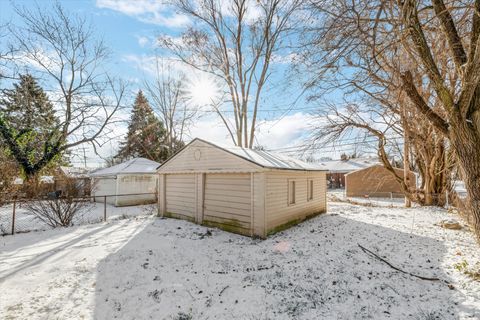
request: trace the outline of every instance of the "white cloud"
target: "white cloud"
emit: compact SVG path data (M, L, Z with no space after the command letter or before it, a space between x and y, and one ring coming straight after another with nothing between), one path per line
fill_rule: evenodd
M56 52L50 51L50 52L40 49L35 52L35 56L27 52L21 52L17 54L12 56L14 60L19 66L27 68L33 68L37 70L45 70L47 67L50 71L58 73L61 69L61 67L56 56Z
M273 54L271 60L273 63L284 64L290 64L295 62L301 58L301 57L299 54L295 53L289 53L284 55L278 54Z
M175 13L164 1L154 0L96 0L96 6L100 8L113 10L135 18L143 22L175 28L183 27L189 23L188 17Z
M307 134L310 130L311 116L300 112L294 114L285 116L279 119L272 119L259 121L259 124L257 130L257 140L259 144L269 149L281 148L286 146L290 146L303 144Z
M137 37L138 42L141 47L145 47L150 41L148 37L142 36L138 36L140 37Z
M131 64L138 69L143 72L151 76L155 75L156 65L156 58L155 56L147 55L143 55L127 54L122 57L122 61Z
M296 113L284 117L258 121L256 137L257 144L268 149L273 149L294 146L303 145L310 130L311 117L303 113ZM196 137L216 143L226 145L233 145L232 139L224 125L217 115L210 113L195 121L194 125L190 128L189 139L197 138ZM87 163L89 167L97 167L104 164L103 158L107 158L115 154L118 150L118 145L123 138L127 131L127 127L126 123L120 123L116 125L115 134L115 138L111 139L106 139L107 142L101 147L96 150L100 153L100 157L94 154L90 145L85 145L86 151ZM82 148L78 148L74 153L73 161L75 165L82 165L83 159L83 152ZM129 118L130 114L126 109L116 116L126 121ZM301 152L297 153L284 153L288 155L299 158L304 156Z
M190 73L195 72L195 69L185 64L177 59L169 57L158 57L154 55L147 55L127 54L122 57L122 61L131 64L147 75L151 76L155 76L157 72L157 62L161 67L162 64L167 66L170 72L176 72L186 74Z
M218 117L218 116L212 114L207 116L203 117L196 121L192 128L190 128L190 134L189 134L191 138L199 138L216 143L228 145L234 145L229 135L228 131Z
M311 117L303 113L297 113L285 116L281 118L275 118L267 120L262 120L258 121L258 125L256 131L256 140L258 145L271 149L303 144L310 127ZM217 116L212 115L198 120L190 131L191 139L196 137L222 144L234 145L227 130L221 121Z

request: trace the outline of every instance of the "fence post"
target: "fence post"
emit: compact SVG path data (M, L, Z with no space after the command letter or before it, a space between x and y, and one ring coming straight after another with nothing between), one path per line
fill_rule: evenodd
M12 227L11 234L14 235L15 231L15 227L16 211L16 199L14 198L13 202L12 219Z
M107 199L107 196L104 196L104 222L106 222L107 218L107 211L106 207L107 201L106 203Z

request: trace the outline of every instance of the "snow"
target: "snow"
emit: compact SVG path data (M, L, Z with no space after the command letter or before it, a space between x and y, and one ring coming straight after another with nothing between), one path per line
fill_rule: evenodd
M363 158L357 158L345 160L333 160L323 161L319 164L332 173L347 173L373 166L374 165L380 164L378 158L368 157Z
M440 228L435 223L455 216L440 208L398 208L370 207L334 202L329 204L328 212L264 240L253 239L179 220L143 216L97 224L0 237L0 314L7 319L305 319L480 319L480 284L455 269L454 264L467 260L470 266L480 261L480 249L473 236L466 228L457 231ZM443 281L426 281L398 272L362 251L357 244L364 246L403 270L427 277L438 277Z
M151 174L155 173L157 169L160 165L160 163L144 158L135 158L124 162L107 168L101 169L95 171L90 173L91 178L92 177L115 176L119 174Z
M345 189L330 189L327 194L328 200L333 201L350 202L354 204L361 204L370 206L385 207L403 207L405 203L405 197L399 197L400 194L394 194L395 197L346 197L345 193ZM412 205L415 206L414 202Z
M37 219L36 219L34 215L30 214L28 208L23 203L18 203L16 208L15 225L15 232L26 232L52 229L48 225ZM99 203L87 202L84 207L79 210L78 214L74 217L73 222L74 225L82 225L96 223L103 221L104 217L104 203ZM106 205L107 219L110 220L136 216L141 215L156 213L156 205L145 205L130 207L118 207L108 204ZM0 236L6 234L11 234L11 229L13 204L10 204L0 207Z

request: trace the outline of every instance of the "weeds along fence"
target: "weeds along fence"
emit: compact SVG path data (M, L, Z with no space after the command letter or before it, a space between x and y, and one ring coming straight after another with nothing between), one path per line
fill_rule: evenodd
M35 199L0 199L0 235L12 235L16 233L30 232L31 231L52 229L58 227L65 227L89 224L145 215L155 215L157 212L157 193L133 193L131 194L72 197L47 197Z
M344 201L354 203L365 204L375 206L389 206L400 207L404 206L406 199L404 193L386 192L368 192L360 194L351 195L347 195L344 189L337 189L329 192L331 201ZM436 204L440 204L446 208L455 207L457 200L463 200L467 197L465 192L458 192L452 193L446 192L443 194L430 194L431 201Z

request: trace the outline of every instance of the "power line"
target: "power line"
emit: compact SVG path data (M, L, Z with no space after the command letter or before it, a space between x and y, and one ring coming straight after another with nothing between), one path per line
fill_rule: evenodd
M333 148L344 146L357 146L361 144L374 143L379 140L365 140L363 141L358 141L350 143L342 143L326 145L322 145L306 144L287 147L278 148L270 149L266 149L269 151L285 152L292 151L299 151L311 149L312 150L322 149ZM403 140L403 137L399 136L400 137L393 137L386 139L390 141L395 140L393 141ZM340 141L350 141L355 139L343 139Z

